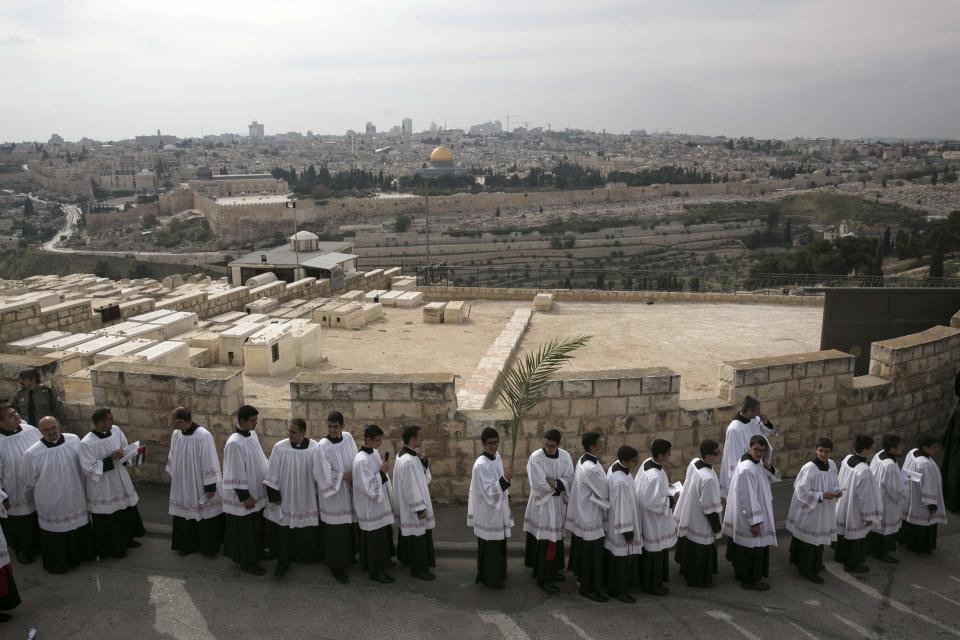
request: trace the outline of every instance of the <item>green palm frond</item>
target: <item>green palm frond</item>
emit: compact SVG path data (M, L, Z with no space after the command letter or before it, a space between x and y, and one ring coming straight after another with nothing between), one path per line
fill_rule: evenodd
M573 352L586 345L592 336L583 335L571 338L557 337L525 355L510 367L499 374L494 389L496 395L501 403L511 414L511 433L512 447L510 464L512 467L520 425L525 415L543 399L555 373L568 361L573 358Z

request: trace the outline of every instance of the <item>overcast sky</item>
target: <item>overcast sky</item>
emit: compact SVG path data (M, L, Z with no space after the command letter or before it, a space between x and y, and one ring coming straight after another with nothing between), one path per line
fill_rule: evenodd
M108 140L161 131L180 136L245 131L253 118L265 124L267 134L290 131L343 134L347 129L362 130L367 119L386 130L408 115L419 132L434 122L460 128L513 114L509 123L628 132L633 129L755 137L829 136L960 137L960 3L956 0L671 0L665 1L543 0L478 2L401 0L202 0L150 2L109 0L0 0L0 141L47 139L53 131L72 141L84 136Z

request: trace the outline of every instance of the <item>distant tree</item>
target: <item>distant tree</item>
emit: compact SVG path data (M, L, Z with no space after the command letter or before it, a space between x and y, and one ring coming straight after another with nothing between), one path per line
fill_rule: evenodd
M158 222L157 217L153 214L146 214L142 219L142 229L147 230L152 229L157 226Z
M129 272L129 278L134 279L144 278L148 278L152 276L150 269L144 263L138 262L132 266Z
M563 246L568 249L574 247L576 242L576 238L573 234L568 234L563 237Z
M944 255L943 240L941 236L936 242L933 249L930 260L930 265L928 277L933 278L944 278Z
M398 214L395 220L395 233L402 233L408 231L411 225L411 220L408 216L404 215Z
M881 179L881 185L884 190L887 186L887 178L885 177Z
M891 254L892 247L891 242L891 229L888 225L884 231L882 239L882 255L887 256Z
M496 209L495 213L495 217L499 218L501 215L501 211L499 205Z
M788 219L785 223L784 227L783 238L785 245L792 245L792 222Z
M108 278L112 278L113 274L110 264L105 261L101 259L102 260L98 260L94 268L94 273L97 277Z
M32 216L34 213L34 206L30 197L27 197L24 202L23 209L23 216Z
M935 171L931 174L931 185L936 185L938 181L938 173L939 172Z

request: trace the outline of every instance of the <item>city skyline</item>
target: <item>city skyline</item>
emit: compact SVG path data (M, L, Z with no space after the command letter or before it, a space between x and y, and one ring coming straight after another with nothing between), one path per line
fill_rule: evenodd
M126 139L160 130L181 137L244 130L253 118L266 125L266 135L294 131L341 135L349 128L360 132L368 119L382 131L412 117L415 131L427 130L431 121L459 128L510 116L510 129L524 124L625 133L637 128L730 137L959 138L960 84L949 81L960 47L951 30L960 9L948 0L930 1L919 12L906 2L787 3L740 0L720 6L702 1L569 3L515 5L494 2L485 13L414 2L398 7L378 0L331 7L295 2L266 6L250 2L190 4L175 1L161 6L135 7L94 0L73 4L14 0L0 20L0 53L11 98L0 103L0 141L45 140L54 132L68 139Z

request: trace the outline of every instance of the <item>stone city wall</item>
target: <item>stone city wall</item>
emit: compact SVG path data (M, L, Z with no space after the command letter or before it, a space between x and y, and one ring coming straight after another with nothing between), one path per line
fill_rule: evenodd
M132 208L126 211L118 211L102 213L88 213L85 217L88 232L95 233L106 230L110 230L120 226L139 224L142 218L148 215L165 216L193 209L195 205L195 192L191 189L178 188L161 196L157 202L150 203Z

